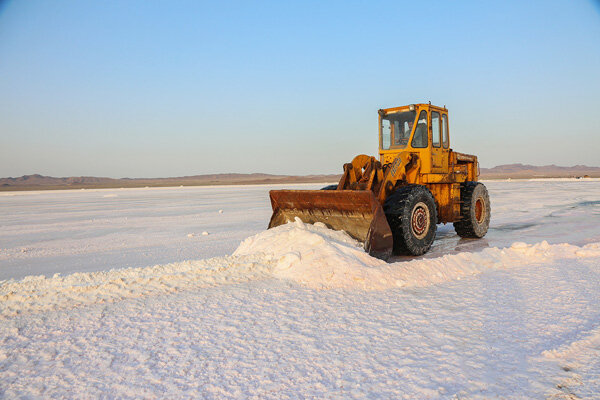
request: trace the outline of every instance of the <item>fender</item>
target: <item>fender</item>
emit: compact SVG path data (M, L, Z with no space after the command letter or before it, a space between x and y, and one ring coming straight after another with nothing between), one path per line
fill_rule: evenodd
M392 193L397 184L403 182L412 182L416 181L418 175L421 167L421 162L419 157L417 154L406 151L398 154L391 164L388 172L384 175L384 179L377 195L379 202L383 205L388 195Z

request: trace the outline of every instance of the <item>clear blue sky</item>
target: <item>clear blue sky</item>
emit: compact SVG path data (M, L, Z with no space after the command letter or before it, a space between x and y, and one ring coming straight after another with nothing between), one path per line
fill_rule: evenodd
M0 2L0 177L37 173L55 176L88 175L118 177L161 177L226 172L256 172L296 174L339 173L355 154L377 152L377 109L418 102L446 105L450 113L451 146L458 151L477 154L483 167L514 163L600 166L600 4L593 0L535 1L322 2L142 1L27 1Z

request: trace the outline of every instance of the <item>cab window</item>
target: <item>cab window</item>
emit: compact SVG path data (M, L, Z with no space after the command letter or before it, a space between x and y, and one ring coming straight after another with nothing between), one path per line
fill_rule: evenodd
M427 117L427 111L423 110L419 115L418 119L417 124L411 145L414 148L426 148L428 145Z
M385 119L382 119L381 124L381 138L382 144L381 142L382 148L383 150L387 150L390 148L391 144L391 130L390 121Z
M440 140L440 116L439 112L434 111L431 113L432 135L432 143L433 147L437 147L438 149L441 145Z
M416 111L404 111L402 112L394 112L381 117L381 137L382 149L386 150L390 148L405 148L408 144L416 116Z
M448 126L447 115L443 113L442 118L442 137L443 147L447 149L449 146Z

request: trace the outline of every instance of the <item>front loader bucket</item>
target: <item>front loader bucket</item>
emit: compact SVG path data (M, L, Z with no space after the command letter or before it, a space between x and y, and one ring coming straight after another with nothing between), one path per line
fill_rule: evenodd
M293 221L298 217L305 223L321 222L331 229L344 231L356 240L364 243L365 250L371 255L385 260L391 255L393 244L392 234L383 210L372 191L366 190L275 190L270 192L270 196L273 212L268 228L272 228Z

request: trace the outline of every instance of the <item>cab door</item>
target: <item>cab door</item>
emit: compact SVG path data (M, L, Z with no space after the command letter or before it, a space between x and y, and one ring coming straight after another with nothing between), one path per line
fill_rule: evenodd
M448 173L447 162L447 150L443 149L442 144L442 117L440 111L431 111L430 116L431 144L431 173ZM446 157L444 161L444 152Z
M450 173L449 162L449 140L448 123L448 119L447 110L442 113L441 130L442 128L442 162L444 173Z

